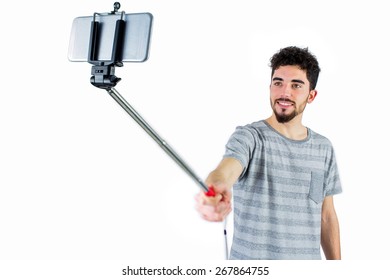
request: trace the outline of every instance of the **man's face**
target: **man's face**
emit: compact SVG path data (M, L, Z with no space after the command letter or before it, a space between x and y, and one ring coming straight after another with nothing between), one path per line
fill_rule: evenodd
M289 66L282 66L275 70L271 79L270 92L270 100L273 111L279 123L285 123L290 121L303 112L307 103L311 103L314 99L317 93L315 90L310 90L309 82L306 75L306 71L302 70L297 66L287 65Z

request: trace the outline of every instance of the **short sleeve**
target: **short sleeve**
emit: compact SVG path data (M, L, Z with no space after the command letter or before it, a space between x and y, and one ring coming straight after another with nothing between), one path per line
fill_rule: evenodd
M332 146L331 147L328 158L327 163L328 166L327 171L325 174L325 196L328 196L338 194L342 192L341 182L338 169L335 152Z
M243 168L243 171L241 175L242 177L245 173L251 160L256 143L253 129L247 126L239 126L230 137L225 147L225 151L224 158L234 158L238 160L241 164Z

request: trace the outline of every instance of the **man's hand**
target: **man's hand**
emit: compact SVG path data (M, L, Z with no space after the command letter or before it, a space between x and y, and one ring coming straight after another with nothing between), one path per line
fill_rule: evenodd
M231 205L231 191L223 187L213 186L215 192L215 196L207 196L204 192L200 192L195 198L196 202L196 209L200 214L202 218L208 221L212 221L216 222L223 221L226 217L232 210Z
M202 192L196 196L196 208L202 217L204 219L208 221L223 221L232 210L231 202L232 198L232 189L233 185L237 180L242 172L243 168L238 160L234 158L224 158L219 164L216 169L211 172L205 181L205 182L209 187L209 196ZM211 188L215 192L215 196L211 196Z

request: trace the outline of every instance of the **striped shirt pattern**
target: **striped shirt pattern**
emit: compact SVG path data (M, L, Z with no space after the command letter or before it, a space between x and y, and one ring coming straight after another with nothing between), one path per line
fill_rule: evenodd
M299 141L289 139L280 134L264 121L260 121L244 126L237 127L227 143L224 158L231 157L237 159L242 165L244 169L239 179L233 187L234 217L234 235L229 259L321 259L320 243L321 215L322 202L325 196L338 194L342 191L333 147L329 140L309 129L307 138Z

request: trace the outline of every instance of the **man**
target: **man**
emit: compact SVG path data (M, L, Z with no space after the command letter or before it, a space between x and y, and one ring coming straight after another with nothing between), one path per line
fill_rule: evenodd
M231 210L232 198L232 189L234 194L234 234L230 255L230 259L321 259L321 245L326 259L341 259L339 226L332 196L341 192L341 186L333 147L328 139L303 126L302 117L306 105L313 102L317 94L316 85L320 70L317 60L306 48L288 47L282 49L271 58L271 68L270 101L273 112L269 118L243 126L238 127L229 140L222 160L214 171L210 173L206 180L206 184L213 187L216 193L215 197L208 197L201 192L197 197L197 208L202 217L209 221L223 221Z

